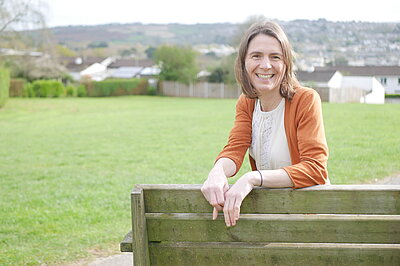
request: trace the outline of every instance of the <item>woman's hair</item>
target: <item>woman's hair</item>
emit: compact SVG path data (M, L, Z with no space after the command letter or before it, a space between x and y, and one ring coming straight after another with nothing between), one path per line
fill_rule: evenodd
M235 74L237 82L241 85L242 90L245 95L250 98L257 98L259 95L251 83L246 70L245 65L246 56L250 42L255 37L260 34L264 34L273 37L280 43L283 54L283 61L286 66L284 75L280 87L280 92L281 96L289 100L292 98L295 91L295 88L300 86L293 69L293 52L288 39L282 28L277 23L270 21L263 21L252 24L244 35L241 40L237 57L235 63Z

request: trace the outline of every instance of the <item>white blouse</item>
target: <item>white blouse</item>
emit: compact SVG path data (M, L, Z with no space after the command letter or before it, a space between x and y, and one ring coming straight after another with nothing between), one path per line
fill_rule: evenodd
M283 98L279 104L274 110L267 112L263 112L261 109L261 105L259 99L257 99L253 113L252 124L252 142L249 151L250 155L256 162L257 169L262 170L275 170L292 164L291 162L284 124L285 99Z

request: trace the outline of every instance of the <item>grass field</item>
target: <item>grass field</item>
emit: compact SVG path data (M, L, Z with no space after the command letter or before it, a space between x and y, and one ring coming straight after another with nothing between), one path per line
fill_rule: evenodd
M216 155L224 145L234 117L235 100L191 99L137 96L139 97L61 99L10 99L0 113L0 265L34 265L62 263L90 255L89 250L118 249L118 243L130 227L130 211L129 192L136 183L202 183L206 177ZM329 162L331 183L361 183L384 177L400 171L400 143L398 135L400 131L400 105L323 104L327 139L331 155ZM249 171L247 159L240 173Z

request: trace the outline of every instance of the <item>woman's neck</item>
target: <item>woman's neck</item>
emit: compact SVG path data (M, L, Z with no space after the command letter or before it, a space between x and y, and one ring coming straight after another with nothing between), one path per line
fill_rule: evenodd
M268 112L273 110L278 106L281 101L283 97L281 96L279 92L277 93L267 95L263 95L258 97L260 101L261 105L261 110L264 112Z

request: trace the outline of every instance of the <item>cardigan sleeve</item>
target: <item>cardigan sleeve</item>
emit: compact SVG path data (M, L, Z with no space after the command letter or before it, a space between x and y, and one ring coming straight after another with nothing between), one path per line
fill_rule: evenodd
M326 183L328 175L327 167L328 153L328 148L325 136L321 105L321 100L318 93L311 91L311 93L306 93L297 108L294 122L297 129L297 145L299 157L299 162L291 162L294 164L283 168L292 180L294 184L293 188L301 188Z
M251 144L252 130L252 113L250 113L251 108L250 105L251 100L246 98L246 96L242 94L239 98L236 105L236 114L234 124L231 130L228 138L228 142L218 156L217 155L216 161L221 158L228 158L235 162L236 168L234 175L238 172L243 162L244 157L247 151Z

